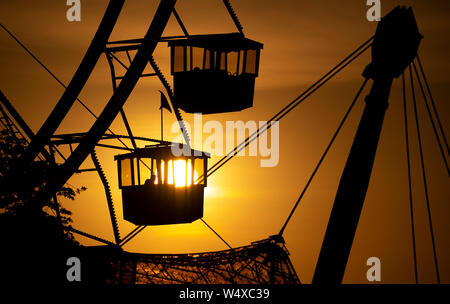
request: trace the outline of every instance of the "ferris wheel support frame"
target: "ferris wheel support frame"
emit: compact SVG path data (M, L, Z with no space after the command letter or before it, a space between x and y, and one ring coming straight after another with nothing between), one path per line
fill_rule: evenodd
M36 200L44 200L48 199L65 184L76 171L92 151L98 142L106 132L113 121L120 112L143 72L148 61L160 39L175 5L176 0L161 0L154 17L146 34L140 45L134 58L120 83L98 118L91 127L89 131L84 135L79 144L67 159L56 171L49 182L47 187L40 192L37 196Z
M393 79L399 77L415 58L420 42L423 37L419 32L415 18L411 8L397 7L383 18L378 25L372 47L372 61L363 72L363 77L373 79L373 84L370 92L366 99L366 104L340 181L316 267L312 283L325 284L341 284L343 279L351 249L368 188L385 114L388 107L388 102Z
M32 162L35 158L44 148L48 143L50 138L62 122L68 113L86 83L99 59L109 38L119 16L125 0L111 0L107 8L96 33L83 59L69 84L58 102L42 126L31 141L29 145L20 159L16 167L24 170L28 164Z

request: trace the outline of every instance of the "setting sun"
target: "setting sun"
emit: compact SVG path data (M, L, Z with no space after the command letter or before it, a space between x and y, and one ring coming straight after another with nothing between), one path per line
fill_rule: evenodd
M190 176L189 176L192 172L192 167L191 163L181 159L175 161L175 165L173 168L173 161L168 161L168 179L167 184L174 184L174 174L175 176L175 187L179 187L190 186L192 182ZM197 184L198 174L194 169L193 171L193 176L194 184ZM162 170L162 178L164 181L164 174L165 170L164 169L165 163L163 160L161 164ZM155 184L158 184L158 178L155 179ZM155 175L158 176L157 170ZM186 162L188 167L186 169Z

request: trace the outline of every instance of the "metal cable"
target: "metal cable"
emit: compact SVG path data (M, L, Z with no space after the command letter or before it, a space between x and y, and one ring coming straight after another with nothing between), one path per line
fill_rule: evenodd
M435 116L436 116L439 128L445 144L447 150L447 154L450 154L449 144L448 144L446 136L440 120L438 112L435 104L434 99L431 93L431 90L429 85L423 68L418 54L417 56L417 60L419 64L420 69L431 101Z
M67 89L67 86L48 68L39 59L16 37L2 24L0 22L0 27L1 27L31 56L36 62L50 74L52 78L56 80L64 89ZM97 115L92 111L89 108L86 104L77 97L76 99L94 118L98 119ZM128 148L128 146L119 138L118 137L118 141L122 143L122 145L123 145ZM109 127L108 130L112 135L116 135L115 134Z
M140 225L136 227L123 238L119 243L119 244L125 241L138 230L143 226L141 225Z
M132 239L135 237L147 227L146 225L144 226L140 226L136 229L128 236L127 236L128 238L123 239L119 245L121 247L122 247Z
M418 81L421 92L424 100L429 118L431 122L436 139L442 156L443 160L445 164L448 175L450 176L450 171L446 156L445 155L437 129L429 106L427 97L426 95L415 64L414 61L412 63L414 68L415 74ZM444 137L444 141L445 139L445 135L443 135Z
M330 75L337 70L347 61L349 60L369 43L374 39L372 37L364 43L349 55L340 62L328 72L324 75L306 90L296 98L287 105L281 109L278 113L273 116L268 120L267 124L272 121L276 120L278 116L287 110L297 102L301 98L304 96L315 87L325 80ZM248 137L244 141L238 145L236 147L210 168L207 170L209 171L211 170L226 158L236 152L239 147L245 144L246 141L260 131L259 129L253 133ZM357 55L358 57L361 53ZM333 77L336 73L332 75Z
M404 122L406 145L407 163L408 177L409 203L410 211L411 227L412 237L413 253L414 267L415 279L415 283L418 284L417 256L416 251L416 242L414 222L414 215L413 202L412 191L411 170L411 166L409 145L408 122L407 116L406 95L406 89L405 82L404 73L402 73L402 79L403 101Z
M411 89L412 93L414 109L416 129L418 138L420 156L422 173L426 201L428 217L428 220L430 228L430 232L432 243L434 260L437 280L438 284L440 284L440 278L438 264L436 249L435 242L430 206L428 191L424 160L420 129L415 94L413 77L411 65L409 65L409 69L411 85Z
M372 44L366 45L374 38L371 38L354 52L338 64L338 65L323 76L310 87L286 106L269 120L266 124L259 128L231 151L212 166L207 172L207 178L224 165L242 150L244 149L253 141L266 131L271 128L272 124L271 121L280 120L289 113L302 102L325 84L343 69L357 58L369 48ZM201 182L204 178L204 176L200 176L197 180ZM355 57L351 58L352 54Z
M231 249L233 249L217 232L208 224L206 222L202 217L201 220L201 221L221 240Z
M334 134L327 147L322 155L313 172L305 186L291 211L286 220L279 233L280 237L283 234L286 227L295 211L307 190L312 181L321 165L326 156L333 144L344 124L355 104L359 98L360 95L368 81L368 79L366 78L357 93L355 97L344 116Z

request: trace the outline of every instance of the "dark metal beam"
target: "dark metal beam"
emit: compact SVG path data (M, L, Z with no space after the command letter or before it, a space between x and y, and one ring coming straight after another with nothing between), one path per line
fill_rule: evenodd
M72 144L81 142L86 133L72 133L68 134L62 134L54 135L51 143L55 145ZM127 135L105 134L100 140L123 139L128 139L131 137ZM171 142L163 141L157 139L135 136L135 140L151 142L162 144L171 144ZM122 147L126 150L128 148Z
M189 36L188 32L182 21L175 8L173 9L173 13L179 25L183 32L186 37L190 37Z
M411 9L397 7L379 22L372 47L372 61L364 72L363 76L374 80L372 88L366 99L366 105L359 125L341 178L323 242L313 279L313 283L338 284L342 282L363 206L371 175L374 161L392 84L394 77L399 77L415 57L422 37L419 32Z
M375 79L370 95L366 99L366 105L340 182L322 246L313 280L313 283L341 283L343 277L366 194L368 187L385 113L388 103L389 94L392 83L392 79Z
M96 236L84 232L79 230L72 227L66 227L65 229L75 233L99 242L109 245L116 246L114 243Z
M60 166L59 169L49 182L47 187L40 192L37 199L44 200L50 195L61 188L70 178L83 162L106 132L111 124L119 113L137 83L138 79L143 72L159 40L171 14L176 1L174 0L162 0L159 5L154 18L144 38L144 41L135 56L127 72L125 77L120 83L109 101L98 118L65 163Z
M34 139L35 134L17 111L0 89L0 101L8 112L17 123L22 130L23 130L25 134L30 140L30 141ZM52 159L51 158L50 154L44 149L41 151L43 156L48 160Z
M107 8L97 31L81 63L57 104L49 116L35 136L21 158L18 163L18 168L24 168L43 150L45 145L49 142L50 138L64 119L87 81L97 62L104 49L110 35L118 18L125 0L111 0Z

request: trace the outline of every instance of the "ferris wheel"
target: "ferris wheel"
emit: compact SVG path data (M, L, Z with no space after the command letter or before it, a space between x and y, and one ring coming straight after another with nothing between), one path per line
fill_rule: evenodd
M176 0L161 0L149 28L143 38L114 41L108 40L123 7L124 0L111 0L94 37L82 61L70 83L66 87L50 72L66 89L45 123L34 135L3 93L0 95L4 109L0 107L5 129L12 129L15 121L20 135L29 139L29 144L15 167L18 175L10 177L13 182L38 157L54 161L54 155L62 145L77 145L58 167L45 189L35 199L46 200L54 198L55 194L73 175L85 171L79 168L90 155L104 188L115 241L109 241L92 233L69 228L73 232L103 243L108 246L89 253L109 270L101 272L98 279L114 283L151 283L184 282L211 283L221 282L244 283L301 283L291 262L282 234L352 109L369 80L373 80L373 86L366 100L366 105L339 187L314 278L315 282L341 282L365 197L393 79L402 76L405 91L404 71L409 67L411 86L413 86L413 70L426 102L430 100L436 119L431 119L447 169L448 144L417 52L422 37L419 32L411 9L398 7L382 19L374 35L351 53L305 91L275 114L262 126L211 167L208 163L210 153L192 149L189 135L180 112L211 114L240 111L252 107L255 87L263 44L246 37L242 26L229 0L222 0L238 32L214 34L190 35L175 7ZM279 121L346 67L370 48L372 52L372 61L363 72L364 81L307 183L279 232L265 240L256 242L244 247L233 248L203 219L204 190L208 185L208 178L270 128L273 121ZM136 254L116 250L124 246L148 226L188 223L200 220L220 238L230 249L225 251L177 255ZM184 144L137 136L133 133L123 107L139 79L144 77L155 77L159 79L163 90L161 97L165 107L175 115L184 139ZM100 115L96 116L78 97L102 54L106 57L111 73L113 93ZM95 151L95 147L104 147L128 152L115 155L118 184L121 191L124 220L137 226L122 238L108 180ZM79 102L96 117L87 133L54 134L75 102ZM158 43L166 43L170 49L170 70L173 80L171 85L152 56ZM163 36L164 29L173 14L183 34L179 36ZM117 135L109 129L119 113L127 131L127 135ZM17 38L2 25L5 30L40 64L49 71ZM174 147L184 146L182 155L173 155ZM103 142L116 139L122 146L114 146ZM151 73L143 72L148 65L153 69ZM132 147L125 144L124 138L130 140ZM117 73L124 68L125 74Z

